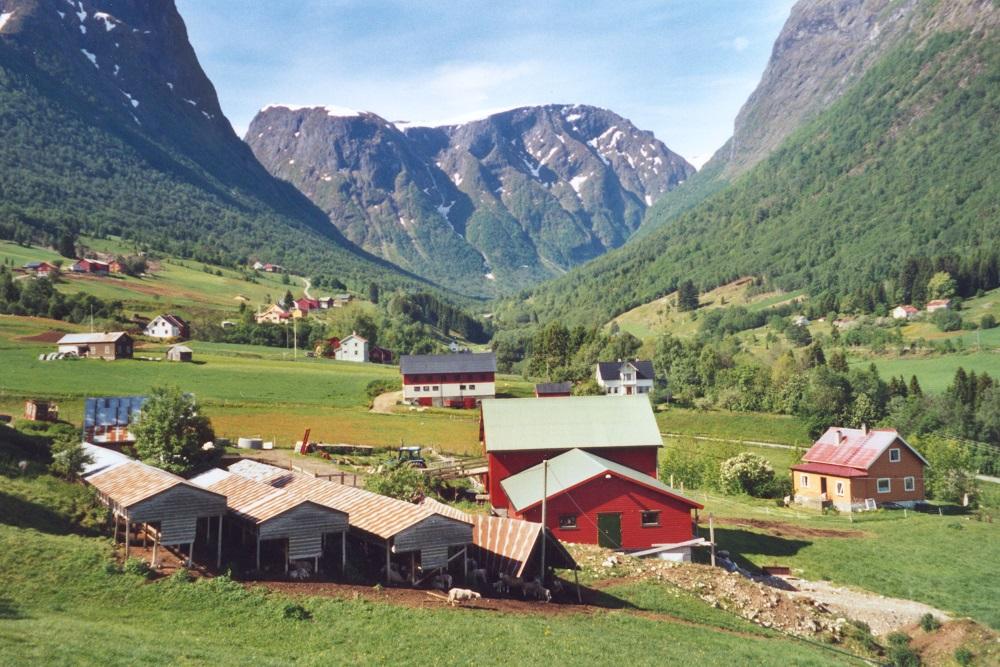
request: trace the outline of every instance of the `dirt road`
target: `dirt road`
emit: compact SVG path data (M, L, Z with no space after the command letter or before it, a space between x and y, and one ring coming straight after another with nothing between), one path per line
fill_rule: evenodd
M394 409L397 403L403 400L403 391L395 391L381 394L374 399L370 412L385 414L392 414L396 411Z

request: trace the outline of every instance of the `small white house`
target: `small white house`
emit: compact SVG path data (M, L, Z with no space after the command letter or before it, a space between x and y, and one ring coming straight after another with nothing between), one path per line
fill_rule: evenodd
M950 309L951 305L951 299L938 299L936 300L932 300L928 302L926 308L927 312L935 312L941 310L946 310Z
M150 321L145 328L144 332L147 336L159 339L174 339L187 338L189 333L189 328L187 323L183 319L171 314L163 314Z
M803 315L796 315L792 320L792 324L796 326L803 327L808 326L809 322L808 318Z
M616 362L598 362L596 370L596 377L597 383L607 395L626 395L647 394L652 390L654 379L654 371L652 362L647 360L620 360Z
M891 313L892 318L896 320L911 320L919 313L918 309L911 305L900 305L893 309Z
M364 338L352 332L352 334L340 340L340 345L336 350L334 356L336 360L364 363L369 362L369 342Z

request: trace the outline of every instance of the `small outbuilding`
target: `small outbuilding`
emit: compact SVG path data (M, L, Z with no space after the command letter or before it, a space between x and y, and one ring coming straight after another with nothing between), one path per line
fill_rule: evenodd
M133 354L133 338L126 332L100 332L96 333L77 333L64 335L57 343L59 353L70 354L80 357L114 360L132 358Z
M168 361L177 362L191 362L193 359L193 351L191 348L184 345L174 345L167 350L166 357Z
M58 405L53 402L30 399L25 402L24 418L33 421L58 421L59 411Z
M540 398L563 397L567 397L571 395L572 386L572 382L558 382L540 383L536 384L534 389L535 397Z

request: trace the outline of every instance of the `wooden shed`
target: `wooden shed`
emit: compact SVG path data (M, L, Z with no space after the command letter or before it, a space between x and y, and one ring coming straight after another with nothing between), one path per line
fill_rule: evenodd
M284 568L288 572L290 561L313 560L314 572L319 570L319 558L324 555L324 547L335 538L340 557L342 571L346 564L346 536L348 528L348 513L308 500L297 494L220 469L214 469L192 478L191 483L226 496L230 516L254 537L256 544L255 562L258 571L261 567L261 542L283 540Z
M191 362L193 359L193 351L190 347L183 345L174 345L167 350L166 357L168 361L177 362Z
M59 412L58 405L52 402L30 399L25 402L24 418L28 420L37 421L58 421L58 416Z
M104 332L102 333L76 333L64 335L57 343L59 353L70 354L81 357L109 360L132 358L134 341L127 332Z
M120 522L124 522L126 558L129 552L132 528L142 524L146 533L154 535L154 564L159 545L178 547L186 546L189 565L193 554L199 520L206 518L210 534L212 519L217 519L217 566L221 564L221 540L222 520L227 510L226 497L195 485L178 476L130 458L122 453L87 443L82 446L92 461L84 467L83 476L85 481L95 488L101 500L112 512L116 542Z
M409 567L412 581L416 581L418 568L425 573L448 568L450 563L460 557L464 559L467 554L467 547L472 541L472 526L470 520L451 517L431 509L357 488L248 460L243 460L228 467L229 471L302 496L319 504L348 513L351 534L360 540L384 550L385 578L389 581L393 555L410 557L403 564Z

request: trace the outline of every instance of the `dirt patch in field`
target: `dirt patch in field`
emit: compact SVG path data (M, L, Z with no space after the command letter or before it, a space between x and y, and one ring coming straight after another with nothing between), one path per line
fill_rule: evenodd
M51 330L29 336L22 336L17 339L21 341L31 342L54 343L58 342L67 333L63 331Z
M370 412L385 414L395 414L395 405L403 399L403 391L385 392L374 398Z
M962 619L945 623L938 629L926 632L916 625L907 630L912 639L910 646L919 653L924 664L933 665L951 665L956 664L954 659L955 651L964 647L973 653L974 664L990 665L1000 663L1000 637L994 632L968 619Z
M720 524L757 529L778 537L801 538L821 537L826 538L852 538L865 537L866 533L859 530L825 529L808 527L777 521L746 518L719 518L715 520Z

